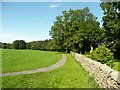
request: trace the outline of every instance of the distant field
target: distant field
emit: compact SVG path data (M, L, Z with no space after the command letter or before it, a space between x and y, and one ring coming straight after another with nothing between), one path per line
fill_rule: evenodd
M3 79L2 84L3 84L3 88L98 88L98 86L95 82L93 78L89 76L81 66L81 65L76 62L72 57L70 54L65 55L67 56L67 60L65 64L61 67L51 71L38 73L26 75L7 76L2 78Z
M2 52L2 72L11 72L18 71L27 70L39 68L46 67L51 65L57 62L62 58L60 53L58 52L43 51L37 50L19 50L7 49L3 49Z

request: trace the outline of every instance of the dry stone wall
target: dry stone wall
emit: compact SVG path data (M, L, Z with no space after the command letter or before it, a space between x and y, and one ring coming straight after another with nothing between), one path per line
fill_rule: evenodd
M80 63L85 69L85 70L89 72L89 74L93 75L96 81L101 87L102 88L110 88L114 90L115 88L120 90L120 72L116 71L112 69L108 66L106 64L102 64L99 62L93 61L92 59L88 58L86 58L86 57L82 55L77 53L71 52L72 56L74 57L76 61L80 62Z

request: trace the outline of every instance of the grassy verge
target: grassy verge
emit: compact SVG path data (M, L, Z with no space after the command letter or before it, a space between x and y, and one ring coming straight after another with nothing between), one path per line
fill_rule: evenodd
M97 88L98 86L95 82L93 78L90 77L80 65L81 64L79 64L74 60L70 54L65 55L67 56L67 60L65 64L61 67L51 71L47 72L38 73L26 75L21 75L11 76L3 77L3 88Z
M114 64L113 69L119 71L120 71L120 62L114 62Z
M19 50L7 49L3 49L2 52L2 72L11 72L18 71L27 70L39 68L46 67L56 63L57 62L61 59L61 54L57 52L44 51L36 50Z

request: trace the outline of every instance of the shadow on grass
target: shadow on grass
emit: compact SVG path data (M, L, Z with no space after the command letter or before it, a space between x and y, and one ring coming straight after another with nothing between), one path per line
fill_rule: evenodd
M96 83L94 78L92 77L94 76L89 76L88 81L90 84L96 88L99 88L99 85Z

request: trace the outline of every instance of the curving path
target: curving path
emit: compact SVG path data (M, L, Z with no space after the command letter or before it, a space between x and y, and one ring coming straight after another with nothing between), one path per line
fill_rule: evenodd
M15 72L4 73L0 74L0 76L10 76L24 74L30 74L40 72L44 72L52 70L57 68L65 64L66 60L66 58L65 54L62 54L62 59L55 64L52 65L44 68L40 68L32 70L23 71Z

